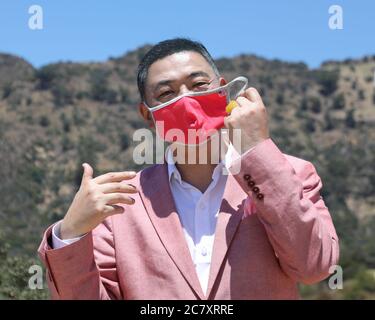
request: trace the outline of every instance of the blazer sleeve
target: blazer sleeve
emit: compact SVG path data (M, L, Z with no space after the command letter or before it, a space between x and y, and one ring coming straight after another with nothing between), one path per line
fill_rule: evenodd
M309 162L285 155L280 151L271 139L267 139L245 154L239 159L237 165L240 165L239 173L234 176L243 189L250 197L256 208L256 213L264 226L270 242L279 260L280 266L289 277L299 282L310 284L321 281L330 275L330 267L338 263L339 255L339 247L338 238L329 211L320 194L322 183L313 165Z
M46 278L52 299L97 300L122 299L122 295L117 276L114 242L111 227L111 221L109 217L92 231L87 234L77 241L64 247L57 249L52 249L51 244L51 236L53 225L48 228L44 234L43 239L38 250L39 256L46 268Z

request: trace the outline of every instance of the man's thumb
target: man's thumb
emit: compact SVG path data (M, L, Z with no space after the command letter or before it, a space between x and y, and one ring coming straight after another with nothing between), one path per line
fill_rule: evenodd
M82 165L84 169L83 175L82 178L82 182L86 180L89 180L93 178L93 168L87 163L83 163Z

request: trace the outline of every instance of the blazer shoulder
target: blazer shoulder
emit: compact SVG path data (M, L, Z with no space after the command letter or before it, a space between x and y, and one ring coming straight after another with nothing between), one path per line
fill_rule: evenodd
M139 171L134 178L125 181L128 182L126 183L132 184L136 187L142 187L142 183L143 183L148 180L152 177L159 176L164 173L166 169L166 165L164 164L154 164Z
M162 171L166 166L166 164L165 163L161 164L155 164L145 168L140 171L139 172L137 175L142 176L149 177L147 176L152 176L157 173L158 175L160 171Z

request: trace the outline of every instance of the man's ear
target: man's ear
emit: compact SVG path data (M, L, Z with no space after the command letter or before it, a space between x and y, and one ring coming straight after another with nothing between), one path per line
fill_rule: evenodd
M150 128L152 128L154 127L154 123L152 119L151 113L150 112L143 102L140 102L138 105L139 112L143 119L146 121Z
M227 82L224 77L221 77L219 78L220 86L226 85L224 84L227 84Z

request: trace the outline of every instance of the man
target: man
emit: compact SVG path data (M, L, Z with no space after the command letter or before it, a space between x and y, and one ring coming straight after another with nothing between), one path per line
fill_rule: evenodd
M338 239L328 209L319 193L322 183L311 163L282 153L269 136L266 109L257 90L251 87L236 99L236 107L222 120L226 128L240 130L242 143L237 147L239 171L225 176L222 169L229 164L223 158L218 165L212 162L190 164L180 160L173 163L175 153L169 150L167 163L154 165L136 174L128 171L108 173L94 178L92 167L83 163L84 171L81 186L63 220L48 228L39 249L40 256L47 268L47 278L52 297L56 299L298 299L297 282L312 284L329 276L329 268L337 263L339 254ZM220 75L210 55L202 44L185 39L173 39L159 43L148 52L140 63L138 75L138 86L141 98L140 113L150 126L154 127L153 107L175 101L180 101L191 93L214 89L228 83ZM201 147L180 144L178 148L188 152ZM205 144L210 151L213 139L208 138Z

